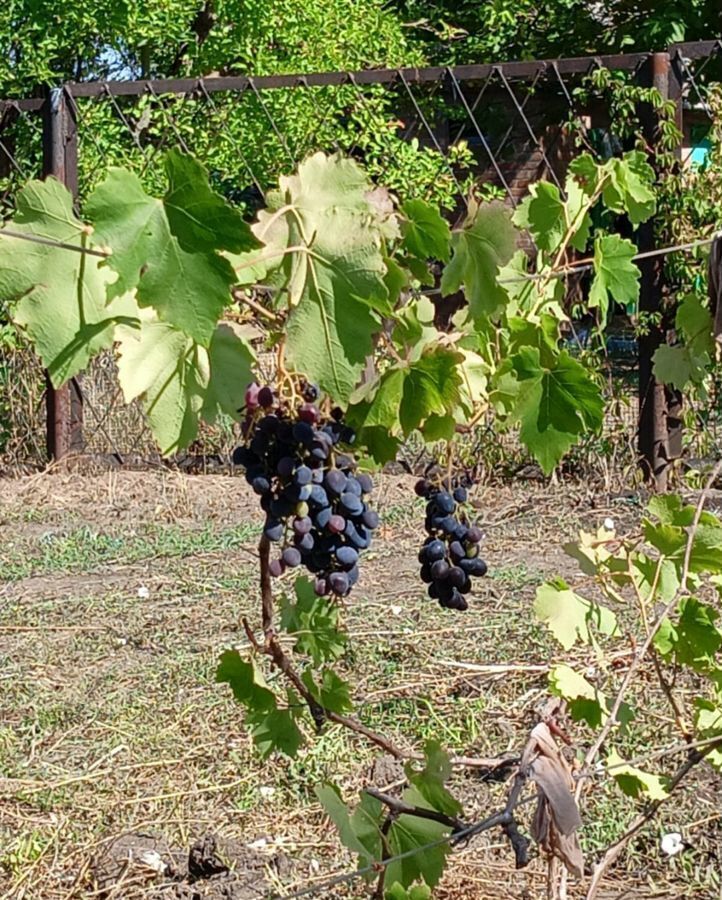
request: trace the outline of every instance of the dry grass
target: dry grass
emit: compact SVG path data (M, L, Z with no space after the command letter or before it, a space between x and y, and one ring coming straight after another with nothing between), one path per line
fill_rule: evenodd
M151 833L182 849L209 831L245 845L264 838L268 860L281 854L289 860L281 874L267 872L267 880L279 894L353 866L314 798L313 787L330 778L349 796L368 783L375 753L359 739L334 727L311 741L297 760L275 759L259 764L243 727L241 710L212 676L219 651L230 644L245 645L241 616L257 617L254 548L260 516L241 479L121 472L89 478L56 474L0 483L0 535L4 583L0 590L1 718L0 727L0 892L9 900L64 900L99 896L94 861L103 847L123 833ZM386 523L367 560L361 582L345 615L352 646L341 664L354 683L361 718L407 746L433 736L458 753L486 755L519 748L547 691L544 665L561 657L531 614L535 586L548 574L570 574L573 566L558 547L582 525L596 524L607 515L632 524L640 511L635 498L606 501L569 487L551 492L534 484L480 489L475 500L488 534L485 554L493 569L467 615L446 612L424 599L415 564L421 517L406 478L385 476L378 487ZM633 846L615 875L613 896L621 896L621 885L638 886L636 896L718 896L720 782L707 772ZM493 833L460 850L437 895L442 899L543 897L545 865L538 859L523 873L515 873L508 849ZM603 783L589 793L585 843L590 854L615 837L634 814L634 805ZM470 821L495 809L506 788L460 771L454 778ZM693 847L671 863L662 861L656 844L660 827L682 829ZM125 873L109 894L130 899L152 896L158 886ZM669 725L661 711L655 720L656 733L630 736L630 746L658 745ZM583 747L589 735L577 727L573 734ZM359 886L332 896L363 896ZM657 701L650 689L642 698L653 709Z

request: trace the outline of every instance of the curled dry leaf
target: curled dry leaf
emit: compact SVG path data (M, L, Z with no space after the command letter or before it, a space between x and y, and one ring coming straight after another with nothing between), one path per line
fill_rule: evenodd
M576 832L583 822L572 792L574 785L570 767L560 751L547 724L541 722L532 731L521 761L521 770L537 785L538 801L532 825L532 836L544 851L559 858L570 872L579 878L583 875L583 857Z

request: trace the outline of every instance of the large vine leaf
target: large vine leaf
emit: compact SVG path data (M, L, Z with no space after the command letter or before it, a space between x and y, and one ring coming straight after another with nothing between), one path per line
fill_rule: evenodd
M217 254L216 250L240 251L251 247L252 238L241 216L211 191L205 171L196 163L174 152L165 157L170 189L163 200L147 195L138 176L124 169L111 168L107 177L89 197L86 209L95 226L95 239L113 250L107 264L119 275L110 288L110 297L136 288L139 306L154 308L161 319L178 327L203 346L209 346L217 322L230 298L230 288L237 279L229 260Z
M268 209L262 212L253 230L258 239L266 245L265 255L275 252L284 259L277 273L276 285L284 291L291 309L287 325L286 352L289 362L312 379L338 403L346 404L357 382L366 358L372 349L372 337L380 325L374 309L387 312L388 290L385 283L386 267L382 249L388 226L370 203L371 186L362 170L351 160L317 153L300 164L297 174L280 178L280 190L267 197Z
M599 387L589 376L585 368L564 350L557 355L530 346L523 348L509 359L500 369L498 381L498 403L504 407L510 423L520 422L520 439L535 457L545 474L549 474L569 449L585 431L599 429L603 419L603 401Z
M0 233L0 302L7 304L14 322L27 333L56 387L82 371L97 352L112 345L116 326L121 322L129 326L137 323L137 306L131 296L123 295L106 304L107 270L99 267L100 258L81 252L11 237ZM33 180L17 194L17 214L7 223L12 231L84 248L87 237L86 227L73 213L72 197L65 187L52 177L43 182Z
M188 445L197 435L199 419L205 400L210 377L210 368L208 351L183 332L168 323L145 317L139 330L120 328L118 334L119 342L118 375L126 403L140 397L154 435L164 455L168 455Z
M206 394L201 414L204 420L210 423L215 421L219 412L230 416L235 419L239 419L239 410L244 402L245 387L253 380L252 368L255 362L255 355L243 331L235 322L220 322L215 331L208 350L210 373Z
M507 300L507 295L502 285L498 283L499 268L509 263L516 248L517 233L512 223L509 212L502 204L496 202L482 205L470 204L469 212L462 228L452 235L453 254L450 263L445 267L441 281L441 294L447 296L458 291L463 285L473 320L480 320L497 315Z

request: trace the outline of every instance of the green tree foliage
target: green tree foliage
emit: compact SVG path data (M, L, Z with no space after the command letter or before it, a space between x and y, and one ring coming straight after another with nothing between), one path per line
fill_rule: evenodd
M593 5L586 0L553 0L543 3L533 0L407 0L398 0L394 5L413 28L414 35L425 44L430 57L441 62L486 62L519 59L550 58L632 50L663 50L670 42L708 39L719 32L722 25L722 14L716 0L693 0L684 4L671 0L613 0Z

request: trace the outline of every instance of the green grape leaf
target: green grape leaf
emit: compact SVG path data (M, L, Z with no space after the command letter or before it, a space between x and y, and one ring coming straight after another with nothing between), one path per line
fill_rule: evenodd
M419 884L413 885L407 889L402 886L399 882L395 882L389 889L385 891L385 900L430 900L431 896L431 890L426 884Z
M261 712L269 712L275 710L277 706L275 695L268 687L261 671L253 661L245 661L237 650L227 650L222 653L216 672L216 683L229 683L236 699L249 709Z
M567 700L572 717L574 721L585 721L593 728L599 728L609 712L608 705L603 693L596 688L585 678L570 667L564 664L560 664L553 667L549 674L549 683L551 693Z
M630 151L621 158L612 158L604 165L609 177L603 192L603 201L610 210L621 213L626 212L632 224L636 226L650 219L656 209L656 201L654 191L655 174L644 153L640 151Z
M442 416L433 414L426 419L426 420L421 428L421 432L427 442L448 441L452 440L456 432L456 421L453 415L446 415Z
M669 795L665 785L666 779L625 763L615 749L611 749L606 758L607 769L625 795L635 798L643 797L652 801L659 800L665 800Z
M208 351L183 332L167 323L151 319L146 315L142 318L140 330L120 327L117 334L119 342L118 377L126 402L140 397L154 435L164 455L168 455L186 446L196 437L200 415L206 400L210 377L210 367Z
M682 343L672 346L663 343L654 354L654 368L655 376L664 383L683 389L689 384L701 385L709 371L715 353L714 348L713 324L710 312L701 302L697 295L689 294L680 301L677 311L675 324Z
M305 669L301 677L304 684L312 695L323 708L341 714L353 710L354 706L350 696L350 685L342 679L332 669L324 669L321 675L321 683L317 684L310 669Z
M553 581L547 581L537 589L534 610L538 619L545 624L565 650L569 650L579 640L585 644L594 643L594 631L611 637L617 633L617 620L613 611L597 603L582 597L576 593L561 579Z
M262 758L267 758L273 751L278 751L290 757L295 757L300 747L303 743L303 737L296 723L293 712L288 709L276 709L268 711L249 709L246 718L246 723L250 726L253 739L260 752Z
M440 346L427 349L420 359L409 366L403 386L403 394L399 411L400 424L406 436L419 427L432 415L441 415L452 414L459 402L461 381L459 366L463 361L463 357L455 351Z
M655 638L655 647L666 659L674 659L677 664L686 665L698 672L705 673L714 670L717 654L722 646L722 631L715 625L720 615L717 610L693 597L686 597L680 601L678 621L674 622L666 620Z
M412 199L404 202L400 208L402 215L402 231L403 235L402 248L421 260L436 259L445 262L449 261L451 233L448 223L441 215L437 207L423 200Z
M202 409L202 418L212 424L220 411L236 419L240 419L239 410L244 404L245 387L253 380L254 353L238 324L221 322L216 328L208 350L210 370L208 386Z
M92 358L98 351L112 346L117 325L137 326L138 307L131 295L123 294L107 304L106 295L109 273L99 265L100 258L83 253L6 236L0 240L0 302L8 307L13 320L29 337L48 372L54 386L58 387L85 369ZM15 216L8 222L9 230L83 248L85 225L74 215L72 195L55 178L44 181L31 181L17 193Z
M447 296L459 290L463 285L472 318L477 321L495 317L504 306L508 298L503 286L498 283L499 268L509 263L516 249L517 233L511 221L509 211L500 203L494 202L481 205L470 203L469 212L462 228L452 235L453 256L449 264L445 266L441 281L441 294Z
M210 252L223 249L236 254L248 251L256 246L256 242L240 210L235 208L223 197L211 188L207 172L199 162L191 156L172 148L165 156L165 166L168 179L168 189L163 201L171 233L176 236L184 248L192 252Z
M391 863L387 866L387 878L390 884L397 882L403 885L410 885L421 879L431 887L435 886L443 874L446 857L450 850L448 844L444 843ZM449 834L450 828L440 823L408 815L402 815L394 821L389 830L387 839L392 855L396 856L430 844ZM415 806L424 806L424 798L416 789L410 788L403 793L403 801Z
M419 358L429 344L437 343L439 339L439 333L434 325L435 307L430 298L426 296L421 296L403 307L397 314L392 340L403 358L414 362Z
M142 307L152 307L161 319L179 328L203 346L209 346L217 322L230 299L230 289L237 279L230 262L210 249L214 224L221 220L224 230L217 235L216 249L241 250L250 240L241 237L230 246L228 231L230 218L236 217L238 235L246 235L240 215L229 208L222 217L208 199L209 189L205 173L198 165L184 165L173 207L169 206L170 191L163 200L147 195L138 176L126 170L111 167L106 178L91 195L86 206L87 212L94 224L96 241L110 246L113 252L106 264L119 275L109 289L110 297L135 289L138 303ZM170 178L176 171L177 154L166 157L166 168ZM211 216L207 221L197 218L204 214ZM180 206L181 201L189 205L184 208Z
M699 697L694 699L695 711L694 724L700 739L709 739L722 738L722 694L718 694L717 701ZM706 754L705 759L718 770L722 772L722 744Z
M409 364L403 363L389 369L373 383L356 392L352 398L362 401L353 407L348 422L364 429L383 428L392 437L408 436L413 430L424 427L428 421L431 433L447 434L455 426L452 417L460 401L461 376L459 368L464 358L460 353L438 344L427 347L420 357ZM365 432L361 438L366 441Z
M715 518L715 524L711 524L708 520L699 524L695 533L690 556L689 569L690 573L703 573L718 574L722 573L722 528ZM646 518L643 522L644 539L666 557L674 561L675 565L681 570L689 537L685 527L665 524L656 525Z
M511 424L520 422L520 440L531 452L546 474L550 473L569 449L585 431L598 429L602 425L604 404L599 386L590 378L585 368L566 351L562 351L556 356L547 353L543 359L538 348L525 347L508 359L498 372L496 403L504 408Z
M290 310L287 326L286 354L290 364L313 380L338 403L345 405L352 394L373 344L373 335L379 328L379 322L371 307L377 306L386 311L389 301L385 279L387 271L382 250L385 229L369 204L370 182L353 160L317 153L302 162L296 174L282 177L279 191L268 196L268 209L260 213L253 230L259 240L283 258L279 271Z
M295 583L296 603L284 596L281 601L281 624L284 630L297 637L293 651L310 656L315 666L337 659L343 654L347 640L346 635L338 629L339 610L337 605L327 599L316 595L311 581L304 577L298 577Z
M418 792L425 802L420 805L454 817L462 811L462 806L445 786L451 774L452 769L448 756L443 750L438 742L429 739L424 746L424 766L418 770L413 763L408 763L405 767L405 771L408 781Z
M612 298L627 307L634 306L638 301L640 288L639 284L640 270L632 260L637 251L633 243L615 234L597 237L594 246L594 279L590 290L588 306L600 308L602 315L606 318Z
M515 210L512 220L517 227L529 230L539 250L551 251L559 247L567 230L566 211L559 189L556 185L543 181L539 181L529 185L529 194Z
M338 830L340 839L345 846L359 857L358 863L360 868L368 867L381 859L383 846L380 828L383 816L383 806L379 801L363 793L359 804L352 815L344 802L338 788L331 784L325 784L315 788L316 795L323 808Z
M409 287L409 273L403 268L392 258L385 258L385 263L387 271L384 277L384 283L388 292L387 307L389 311L389 317L391 317L391 313L398 302L401 292Z

